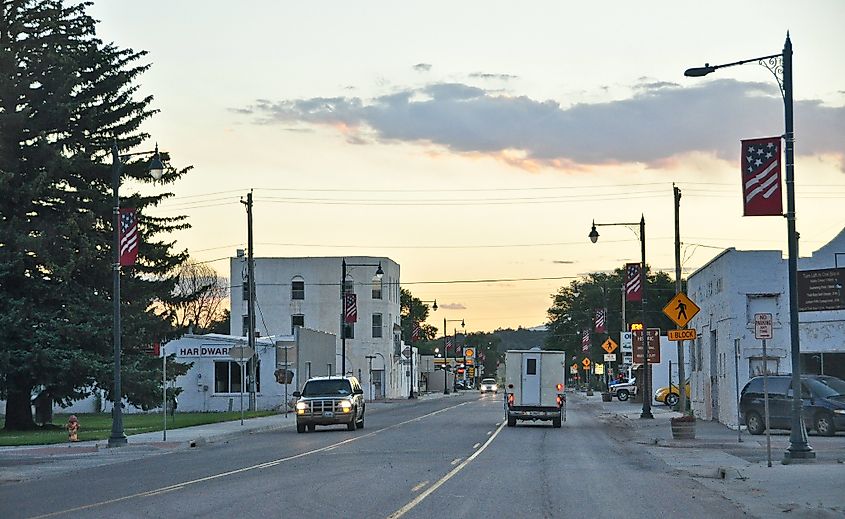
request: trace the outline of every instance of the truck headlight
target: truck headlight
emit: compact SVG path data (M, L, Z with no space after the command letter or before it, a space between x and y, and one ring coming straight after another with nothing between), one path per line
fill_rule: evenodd
M341 400L339 404L342 411L343 412L350 412L352 408L352 404L351 401L347 400Z
M845 415L845 409L837 409L833 411L836 414L841 414Z
M296 403L296 410L299 412L303 412L308 409L308 404L309 403L300 401Z

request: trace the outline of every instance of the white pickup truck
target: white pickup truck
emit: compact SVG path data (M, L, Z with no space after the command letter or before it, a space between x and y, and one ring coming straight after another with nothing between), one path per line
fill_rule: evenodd
M506 355L505 406L507 425L511 427L516 425L517 420L543 420L552 422L553 427L560 427L565 418L564 371L566 359L564 352L544 350L533 348L529 350L507 350Z
M637 394L636 378L631 378L624 382L614 384L609 386L609 391L612 395L617 397L619 401L627 401L629 397Z

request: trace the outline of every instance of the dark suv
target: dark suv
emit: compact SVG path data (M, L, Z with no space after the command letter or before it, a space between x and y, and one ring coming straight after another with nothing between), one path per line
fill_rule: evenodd
M298 398L295 406L297 432L314 431L317 425L345 424L349 431L364 427L365 406L362 387L356 377L329 376L331 377L313 377L306 382L302 392L294 392L293 396Z
M802 375L801 380L803 418L808 428L813 427L820 435L831 436L838 430L845 429L845 381L835 377L820 375ZM774 429L791 429L791 409L793 397L792 379L791 375L769 375L768 380L769 406L769 426ZM763 377L759 376L751 379L742 390L740 401L740 409L749 432L753 434L761 434L765 431L764 408Z

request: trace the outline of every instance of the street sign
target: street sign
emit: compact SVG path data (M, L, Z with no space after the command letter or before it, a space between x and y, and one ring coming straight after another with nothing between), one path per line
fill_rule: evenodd
M601 346L608 354L614 352L618 347L617 343L614 342L611 338L607 338L606 340Z
M622 352L632 352L633 347L632 344L633 332L620 332L620 346Z
M577 364L572 364L574 365L570 366L570 374L578 374L578 368Z
M468 376L471 377L475 377L475 368L473 367L469 367L468 370Z
M700 308L690 299L683 292L679 292L671 299L663 309L663 313L667 316L680 327L686 326L691 319L700 311Z
M648 362L652 364L660 364L660 328L648 328L648 339L649 355ZM636 364L643 364L643 330L635 330L633 333L633 362Z
M464 352L464 356L468 358L473 358L474 356L474 350L471 348L465 348Z
M603 375L604 373L604 364L600 363L596 363L594 366L594 374L599 375Z
M412 350L411 349L409 346L406 346L402 351L402 355L406 358L410 358Z
M754 317L755 325L755 339L773 339L773 321L771 313L756 313Z
M254 349L248 346L241 345L237 345L229 348L229 353L230 357L238 362L244 362L253 357L254 353Z
M679 330L667 330L667 336L668 340L673 341L696 340L696 329L681 329Z
M608 353L606 354L604 354L604 361L607 362L614 362L616 359L616 354Z
M591 362L589 358L584 358L582 362L584 369L588 369L591 364Z

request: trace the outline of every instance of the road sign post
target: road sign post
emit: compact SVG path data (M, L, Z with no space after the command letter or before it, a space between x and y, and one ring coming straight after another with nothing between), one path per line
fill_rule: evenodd
M769 425L770 416L769 411L768 376L768 368L767 339L773 339L773 321L771 313L756 313L754 317L755 327L755 338L761 340L762 344L763 357L764 415L767 445L767 466L772 467L771 452L771 443Z
M244 384L246 376L246 372L245 368L248 361L255 354L255 350L251 346L237 345L229 348L229 356L239 364L241 370L240 393L240 408L241 418L240 422L243 426L244 414L243 404L244 388Z

